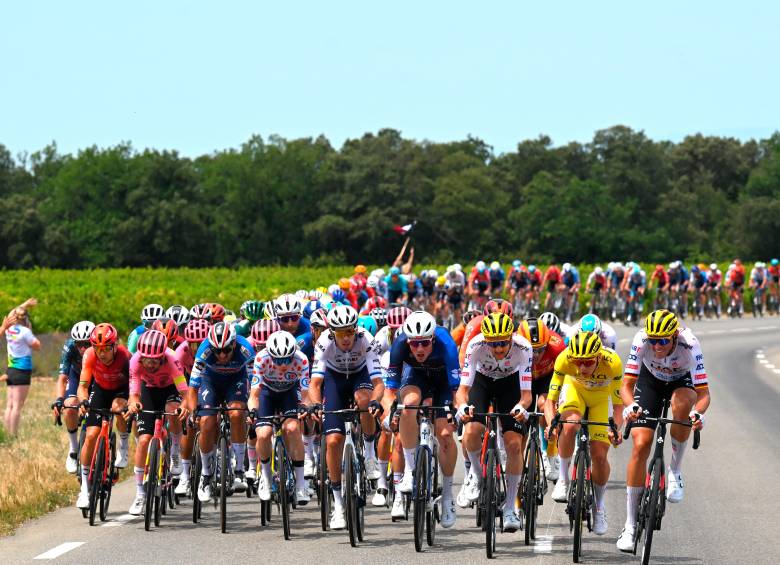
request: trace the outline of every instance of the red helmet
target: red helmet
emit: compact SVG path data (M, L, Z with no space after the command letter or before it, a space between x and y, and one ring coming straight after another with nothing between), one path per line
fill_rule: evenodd
M137 352L143 357L152 358L162 358L165 354L168 341L165 334L158 330L153 329L143 333L138 340Z
M664 271L664 269L663 265L659 264L658 263L655 267L655 271L659 272Z
M211 313L211 317L214 323L220 322L224 321L225 313L226 315L225 308L221 304L215 303L211 303L207 305Z
M255 322L251 329L251 337L255 344L264 345L271 334L282 329L276 319L274 320L262 319Z
M413 311L407 307L400 306L392 308L387 314L387 325L392 328L397 328L401 327L404 323L406 319Z
M208 304L198 304L193 306L190 310L190 317L193 319L202 319L211 320L211 312Z
M164 317L156 320L154 322L151 329L158 331L164 334L168 342L175 340L178 336L178 328L174 320L170 318Z
M200 343L207 338L210 325L208 321L204 319L193 319L195 320L190 320L184 330L184 336L187 341L190 342Z
M363 309L369 312L375 308L387 308L387 300L383 297L378 295L368 299L364 305Z
M109 323L99 323L93 330L90 336L90 343L94 346L100 347L112 345L116 343L118 338L118 333L114 326Z
M513 315L513 309L510 303L502 299L493 299L488 301L485 305L483 309L483 313L486 317L493 313L499 312L505 314L511 318Z

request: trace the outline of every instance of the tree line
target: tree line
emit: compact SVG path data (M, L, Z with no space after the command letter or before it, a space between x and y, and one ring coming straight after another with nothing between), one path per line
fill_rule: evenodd
M392 226L418 220L412 233L417 259L443 264L458 259L597 262L617 260L667 261L679 258L706 261L734 256L765 259L777 254L780 226L780 131L764 141L693 135L678 143L651 140L641 131L619 126L597 131L590 142L554 146L548 136L519 142L515 151L499 154L477 137L446 143L410 140L391 128L346 141L338 150L324 137L299 139L254 136L240 147L189 159L173 151L135 150L129 142L107 148L89 147L73 155L61 154L54 143L32 154L15 156L0 143L0 191L4 212L0 227L0 267L12 269L37 267L74 268L157 266L315 265L350 262L387 263L394 258L401 241Z

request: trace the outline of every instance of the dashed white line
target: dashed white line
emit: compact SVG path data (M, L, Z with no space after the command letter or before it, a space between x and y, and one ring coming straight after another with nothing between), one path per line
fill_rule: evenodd
M773 372L776 374L780 374L780 369L773 369Z
M33 558L36 560L52 560L84 544L86 542L65 542Z
M554 536L550 535L544 535L540 536L537 536L534 543L534 553L544 554L551 553Z
M757 353L756 356L757 359L764 359L765 357L766 356L762 353Z
M754 329L761 330L766 330L775 329L778 327L776 326L761 326Z
M751 331L751 328L735 328L737 329L733 329L730 331L737 333L742 333Z
M769 369L775 369L775 365L770 363L766 363L768 364L765 364L765 367Z
M726 333L726 330L712 330L707 333L711 334L719 334Z

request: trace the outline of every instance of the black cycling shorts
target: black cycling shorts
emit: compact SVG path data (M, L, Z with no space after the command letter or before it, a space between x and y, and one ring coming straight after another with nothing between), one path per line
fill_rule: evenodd
M661 416L664 399L671 400L672 394L679 388L687 388L694 390L692 379L690 372L675 380L668 382L656 379L643 363L635 386L634 395L634 401L644 410L648 412L647 416L656 418ZM654 429L657 427L657 422L640 418L631 426Z
M542 377L533 379L532 382L532 390L533 400L532 407L536 407L537 400L539 395L547 395L549 392L549 387L553 376L553 372L550 372L550 374Z
M519 377L519 373L515 373L506 377L495 379L490 378L481 373L477 372L472 386L469 393L468 403L474 407L476 412L487 412L492 400L495 412L509 413L520 400L521 393ZM503 432L513 432L525 434L525 425L510 417L499 417ZM485 417L476 417L472 420L485 424Z
M164 411L168 402L181 402L181 398L175 385L170 385L166 387L148 387L145 382L141 382L141 389L140 398L143 410ZM137 425L138 435L151 435L154 433L155 415L150 413L143 412L137 415Z
M127 383L116 389L110 390L102 388L93 378L89 399L89 404L91 408L102 409L111 409L114 398L121 398L127 400L129 396L129 385ZM100 426L102 421L101 415L96 412L90 411L86 418L86 423L87 427L91 427Z

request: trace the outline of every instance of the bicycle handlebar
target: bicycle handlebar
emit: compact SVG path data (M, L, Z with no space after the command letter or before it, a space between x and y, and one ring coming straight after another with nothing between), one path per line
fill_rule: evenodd
M693 422L689 420L685 421L660 417L649 417L645 416L644 420L667 424L675 424L688 427L693 427ZM698 450L700 443L700 430L694 430L693 432L694 437L692 446L694 450ZM632 422L627 424L623 434L623 439L628 439L629 435L634 423Z

